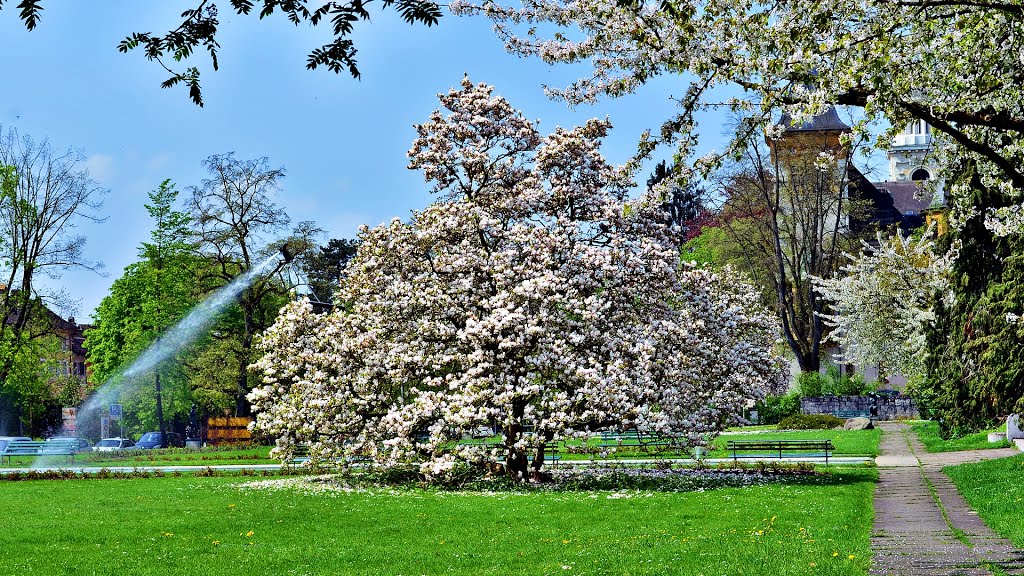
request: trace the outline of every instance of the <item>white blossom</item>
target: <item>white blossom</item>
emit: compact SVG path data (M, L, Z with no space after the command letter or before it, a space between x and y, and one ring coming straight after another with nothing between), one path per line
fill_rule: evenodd
M535 125L485 86L466 81L440 98L443 106L422 125L409 153L410 167L421 170L439 199L404 223L398 220L360 232L361 246L339 287L334 312L318 316L306 300L289 304L260 340L263 355L255 365L265 384L248 395L257 414L254 430L279 438L274 454L286 457L297 443L310 443L312 459L365 456L383 467L415 462L428 477L449 474L462 462L502 462L509 474L529 475L527 460L545 444L607 428L626 428L673 437L683 446L704 442L739 416L744 405L778 389L782 365L773 352L777 322L757 304L757 291L730 272L713 272L679 264L678 248L660 216L659 203L644 195L630 200L623 171L607 164L597 149L611 125L600 119L541 138ZM458 444L463 436L490 424L500 429L500 446Z

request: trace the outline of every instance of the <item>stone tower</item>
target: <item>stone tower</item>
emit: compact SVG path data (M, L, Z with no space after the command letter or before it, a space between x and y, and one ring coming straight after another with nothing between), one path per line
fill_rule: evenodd
M897 182L902 181L925 181L934 179L937 174L937 168L929 155L932 145L932 137L931 128L924 120L915 120L894 138L893 144L887 152L889 163L889 181Z

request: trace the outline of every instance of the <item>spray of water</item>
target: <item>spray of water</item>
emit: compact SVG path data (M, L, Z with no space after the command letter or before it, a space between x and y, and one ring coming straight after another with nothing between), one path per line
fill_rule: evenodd
M96 411L116 400L126 389L140 384L141 377L147 375L155 368L173 356L203 333L220 312L272 265L280 261L281 255L275 253L262 262L211 295L193 309L181 320L166 332L121 372L104 383L96 391L78 410L78 419L85 420L92 416ZM32 467L47 467L46 457L39 457Z

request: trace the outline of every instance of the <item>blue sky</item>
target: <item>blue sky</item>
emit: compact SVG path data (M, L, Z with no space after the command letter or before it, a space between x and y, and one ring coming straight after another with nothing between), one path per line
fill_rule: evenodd
M431 199L419 174L406 169L406 153L414 136L413 124L424 121L437 106L436 94L457 85L465 72L475 81L490 83L529 118L540 119L545 132L556 126L574 126L592 117L609 117L616 129L603 148L608 159L620 164L632 154L639 134L675 113L670 95L681 95L685 87L680 78L659 78L633 96L572 110L543 96L542 84L562 86L586 72L582 67L554 67L506 54L485 19L445 16L438 27L409 26L389 12L376 12L373 23L360 25L355 36L363 79L304 69L307 53L327 39L327 30L295 27L278 17L265 21L233 15L222 1L220 71L212 72L204 55L195 61L203 70L205 109L194 106L183 89L161 90L159 84L167 74L140 54L118 54L116 44L132 31L164 32L178 23L178 14L193 3L114 0L49 0L37 30L26 32L11 1L0 14L0 125L62 147L73 146L84 152L93 179L110 190L104 205L105 223L81 227L88 238L87 255L106 263L106 277L87 272L67 272L59 281L80 303L76 317L86 319L124 268L136 259L138 244L148 236L150 222L143 206L147 193L168 177L182 190L205 177L201 161L210 154L234 151L239 158L268 156L273 166L283 166L287 172L279 202L294 220L313 220L327 231L327 237L353 237L359 224L376 224L425 206ZM705 148L722 146L722 119L710 117L704 128Z

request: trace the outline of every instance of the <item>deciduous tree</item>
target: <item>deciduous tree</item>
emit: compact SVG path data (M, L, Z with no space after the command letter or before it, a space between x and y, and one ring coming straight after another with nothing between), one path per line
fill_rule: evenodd
M498 461L509 476L523 478L539 474L548 442L585 436L598 429L634 429L674 440L681 447L699 445L738 417L745 405L775 388L780 367L773 353L775 320L757 306L755 291L732 275L683 266L657 198L646 193L629 199L630 180L599 155L599 144L611 126L600 119L541 137L535 126L488 87L463 80L461 88L439 96L443 106L421 125L409 154L411 168L419 169L439 199L405 223L398 220L360 233L361 246L341 282L339 297L348 304L318 316L308 301L292 302L262 338L257 366L265 383L249 395L257 412L256 431L278 438L277 455L288 455L297 442L308 442L316 459L367 453L384 466L416 461L427 476L446 475L460 462ZM499 446L457 444L464 434L494 424L502 433Z

